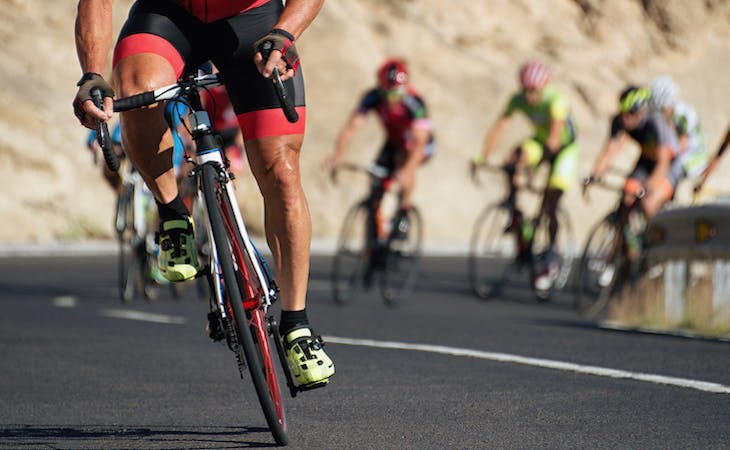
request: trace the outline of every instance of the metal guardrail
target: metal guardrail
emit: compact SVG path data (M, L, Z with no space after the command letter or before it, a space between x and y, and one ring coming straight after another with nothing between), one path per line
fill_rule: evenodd
M663 271L665 314L670 321L681 322L687 314L687 303L690 297L695 298L700 296L711 297L714 323L721 324L730 322L730 201L720 200L715 202L696 206L668 208L655 216L647 226L646 245L649 267L661 267ZM704 282L704 291L698 295L696 286Z

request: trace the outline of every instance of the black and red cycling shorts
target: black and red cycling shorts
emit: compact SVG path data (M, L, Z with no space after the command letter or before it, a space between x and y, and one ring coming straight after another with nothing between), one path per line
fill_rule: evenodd
M299 121L293 124L286 120L271 82L260 75L253 61L253 43L266 34L273 28L283 8L282 0L270 0L262 5L214 22L204 23L172 0L137 0L130 11L129 16L122 29L115 48L113 61L115 66L123 59L140 53L151 53L159 55L166 59L179 77L194 70L209 59L216 65L222 76L245 140L284 135L304 133L306 110L303 78L300 66L295 77L285 82L290 93L294 92L294 103L300 117Z

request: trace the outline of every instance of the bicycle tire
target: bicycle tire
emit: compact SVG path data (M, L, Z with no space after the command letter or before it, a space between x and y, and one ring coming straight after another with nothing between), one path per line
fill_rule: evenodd
M541 290L536 287L534 280L542 270L550 241L549 228L549 222L543 214L535 230L531 249L533 254L530 270L530 278L533 291L537 300L542 302L549 301L554 292L560 290L567 284L572 267L572 249L568 249L568 244L574 242L574 236L572 226L569 217L564 209L558 208L556 212L559 227L554 246L555 256L558 260L559 270L550 288L546 290Z
M271 362L271 355L268 346L268 338L260 338L269 334L267 329L260 330L261 310L255 310L250 315L244 310L240 282L241 275L236 271L246 262L237 260L235 267L233 248L240 243L240 236L230 235L231 224L226 225L224 217L231 208L225 188L219 183L216 169L210 163L201 166L201 186L218 259L217 264L221 269L226 299L226 306L233 319L237 337L241 346L254 386L261 407L273 437L278 445L285 445L289 442L286 430L286 421L275 371L267 369L266 354ZM258 328L260 332L252 333L252 327ZM276 386L276 391L271 389L272 384ZM274 366L268 363L269 368Z
M374 267L370 266L370 258L368 252L368 239L367 222L369 218L369 205L363 201L355 204L347 211L339 236L337 249L333 261L331 273L331 283L334 301L339 304L346 304L352 302L363 289L367 287L366 271L370 270L369 278L374 275Z
M513 212L507 207L502 204L492 204L485 207L477 218L473 227L468 258L468 279L473 292L482 299L492 299L501 295L502 290L518 267L516 261L518 255L516 237L514 233L510 228Z
M136 236L134 228L134 212L131 203L133 199L133 186L127 185L120 194L117 200L117 205L115 223L119 247L118 258L118 281L119 297L121 301L126 303L132 301L138 291L139 277L138 271L136 267L137 260L136 255L136 251L134 243Z
M385 265L381 279L381 295L387 306L398 306L404 299L410 295L416 285L420 260L423 235L423 226L422 217L418 209L414 206L406 211L405 221L400 212L396 213L386 247Z
M586 243L580 261L576 281L574 304L577 310L586 317L593 317L599 314L606 306L612 294L619 275L617 264L620 259L620 240L615 222L611 213L593 227Z

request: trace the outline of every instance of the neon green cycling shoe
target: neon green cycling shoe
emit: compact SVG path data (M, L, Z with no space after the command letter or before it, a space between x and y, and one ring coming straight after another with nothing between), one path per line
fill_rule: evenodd
M195 248L193 225L190 217L178 219L166 220L161 223L161 230L156 237L160 248L158 259L158 267L166 279L172 282L190 280L196 277L198 270L197 252Z
M300 384L306 386L310 386L322 384L326 384L335 371L334 365L332 361L323 350L323 343L320 336L313 336L312 331L308 326L293 328L283 339L283 343L285 350L293 375Z

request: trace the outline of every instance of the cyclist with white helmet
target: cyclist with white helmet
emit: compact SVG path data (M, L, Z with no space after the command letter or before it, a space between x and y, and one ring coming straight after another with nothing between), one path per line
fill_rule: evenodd
M576 130L567 98L550 84L551 72L547 65L538 61L528 61L520 67L519 80L522 89L513 95L499 118L488 132L483 149L471 162L471 171L473 177L478 167L483 165L499 143L514 112L518 111L525 114L534 127L535 133L533 137L524 140L511 152L506 161L509 166L536 168L543 161L549 163L551 167L548 183L545 190L539 216L544 214L549 218L550 247L547 252L544 271L534 279L535 286L541 289L547 289L551 286L559 271L554 247L559 226L556 213L560 198L573 182L577 168L579 150L576 140ZM516 170L511 178L508 202L511 207L515 207L516 197Z
M706 149L705 140L698 116L693 107L679 100L679 87L669 75L663 75L654 79L650 84L651 96L651 105L653 109L661 114L670 125L674 127L679 141L679 153L673 162L670 170L673 178L680 180L685 177L694 178L701 174L705 169L709 161L709 156Z

